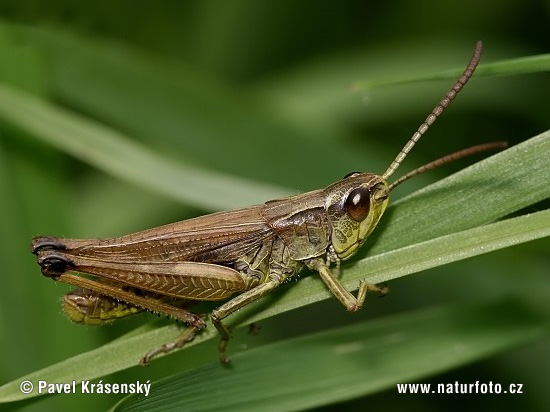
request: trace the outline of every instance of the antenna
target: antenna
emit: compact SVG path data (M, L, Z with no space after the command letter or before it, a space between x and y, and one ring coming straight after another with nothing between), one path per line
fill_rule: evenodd
M482 41L478 41L473 54L466 68L463 73L446 95L432 111L405 145L382 176L386 180L393 174L407 155L417 142L424 134L456 96L472 76L480 60L483 47ZM440 161L445 158L436 160L434 163ZM452 154L448 156L453 156L456 154ZM392 186L396 186L395 182Z
M471 155L486 151L503 149L508 146L507 142L492 142L490 143L482 144L470 147L447 155L411 171L401 177L391 184L389 185L388 189L390 192L397 186L409 179L428 170L432 170L441 166L455 161Z

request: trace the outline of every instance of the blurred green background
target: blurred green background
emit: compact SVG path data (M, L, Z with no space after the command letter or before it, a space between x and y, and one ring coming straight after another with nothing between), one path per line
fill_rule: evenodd
M353 170L383 172L403 144L449 87L451 81L434 81L353 91L353 82L381 78L400 78L464 67L478 38L486 44L482 62L548 53L549 1L404 1L382 2L348 1L96 1L0 1L0 6L0 84L42 99L85 120L118 132L165 160L167 167L173 162L203 173L213 172L271 185L263 192L242 193L229 187L220 195L207 187L200 196L170 195L163 187L178 182L155 182L155 176L145 183L127 176L133 171L117 172L117 163L102 169L92 150L80 146L71 156L17 123L0 117L0 258L2 262L0 298L0 385L18 377L96 347L151 319L145 315L103 328L73 326L61 313L60 298L68 288L43 278L29 249L30 238L38 233L70 237L103 237L122 234L226 208L267 200L272 196L323 187ZM518 77L476 77L406 161L404 171L460 148L496 139L518 143L548 129L548 74L531 74ZM390 298L372 301L358 318L373 318L441 304L497 298L503 296L548 296L548 238L393 281ZM549 407L547 388L549 357L548 339L430 378L428 382L475 382L524 383L524 396L459 396L410 396L397 395L395 389L337 405L327 405L323 409L405 408L416 410L483 408L542 410ZM267 321L255 344L352 321L344 310L330 300ZM107 409L119 396L68 396L48 397L29 404L0 405L42 411L73 407L83 411ZM133 368L108 379L113 382L155 379L178 371L188 360L183 353L163 359L146 369ZM464 166L468 161L418 177L397 190L395 199ZM23 123L54 131L56 127L31 116ZM212 346L204 356L217 357Z

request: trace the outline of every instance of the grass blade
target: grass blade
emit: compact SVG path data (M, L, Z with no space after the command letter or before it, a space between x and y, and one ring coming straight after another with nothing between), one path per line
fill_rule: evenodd
M542 335L544 323L517 301L502 301L495 303L430 309L353 325L261 347L235 355L232 368L224 368L216 363L207 364L193 370L153 383L150 396L132 395L118 403L114 411L174 411L178 410L195 411L235 410L244 411L284 411L301 410L340 401L394 387L398 383L410 382L415 383L428 376L490 355L533 340ZM288 373L288 365L293 365L292 373Z
M516 75L550 71L550 54L543 54L541 55L531 56L512 59L508 59L492 63L480 64L476 71L476 77L502 75ZM435 80L455 79L463 73L463 68L456 69L423 75L405 76L401 76L393 78L384 78L360 81L354 83L353 89L357 91L379 87L389 86Z
M130 139L119 132L41 100L28 94L1 84L0 89L0 116L36 137L41 139L59 149L112 175L207 210L228 209L258 203L266 199L290 194L290 190L271 185L178 163L164 156L160 156L146 147Z

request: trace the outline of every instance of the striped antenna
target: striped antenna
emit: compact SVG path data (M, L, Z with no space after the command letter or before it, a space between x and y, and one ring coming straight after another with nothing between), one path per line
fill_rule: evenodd
M480 60L483 47L482 41L478 41L476 44L475 50L468 65L460 77L446 95L432 111L405 145L382 176L386 180L393 174L407 155L417 142L424 134L456 96L472 76Z
M390 192L397 186L409 179L428 170L432 170L441 166L472 155L475 154L486 151L503 149L508 146L507 142L493 142L491 143L481 144L464 149L447 155L411 171L398 179L396 181L389 185L388 189Z

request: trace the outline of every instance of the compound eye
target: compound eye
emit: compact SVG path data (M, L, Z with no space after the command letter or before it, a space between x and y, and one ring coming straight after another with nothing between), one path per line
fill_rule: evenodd
M360 188L353 190L348 196L345 203L346 210L349 216L355 221L360 222L364 220L368 215L370 211L370 191L364 187L360 187Z

